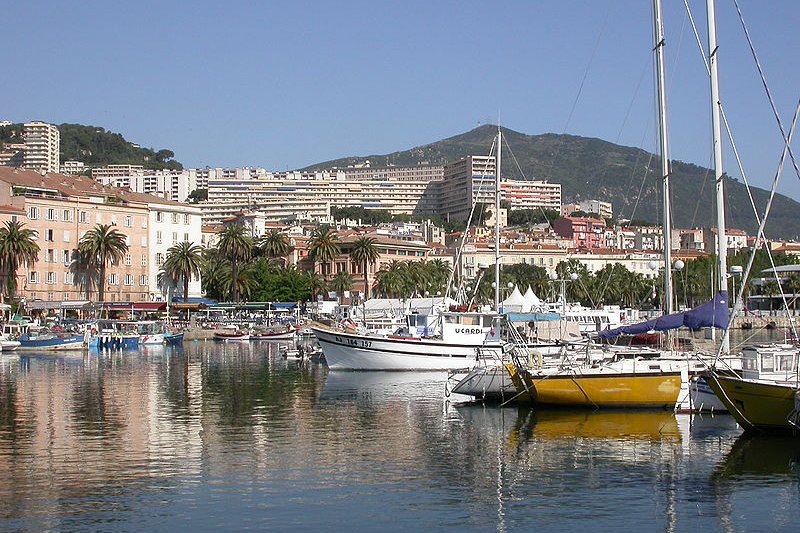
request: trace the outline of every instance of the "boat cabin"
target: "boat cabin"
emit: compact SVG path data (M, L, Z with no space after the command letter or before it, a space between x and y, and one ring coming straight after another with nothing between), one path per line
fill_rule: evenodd
M773 381L793 381L797 379L798 373L798 347L790 345L778 345L762 346L758 345L742 348L742 377L746 379L761 379Z

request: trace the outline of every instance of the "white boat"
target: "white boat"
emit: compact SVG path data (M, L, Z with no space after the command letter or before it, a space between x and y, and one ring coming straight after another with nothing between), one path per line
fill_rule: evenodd
M222 341L250 341L250 333L246 330L242 330L235 328L225 328L214 332L214 339Z
M329 368L343 370L455 370L472 368L480 357L499 357L502 351L500 315L493 312L467 312L443 311L435 314L413 314L408 316L408 326L404 331L391 335L382 335L354 332L318 327L311 327L321 347Z
M0 335L0 351L7 352L14 351L20 347L21 343L17 340L12 339L4 335Z

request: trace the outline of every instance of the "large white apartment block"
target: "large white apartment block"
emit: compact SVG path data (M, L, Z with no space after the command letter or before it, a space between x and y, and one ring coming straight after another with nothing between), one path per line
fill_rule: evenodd
M511 210L532 209L546 209L559 210L561 205L561 184L551 183L540 180L501 180L501 199L509 204Z
M468 219L473 203L494 204L495 192L495 156L468 156L453 163L444 166L443 179L440 186L440 215L446 218L464 221Z
M198 245L202 245L202 221L201 210L196 206L168 201L148 203L149 213L147 224L147 237L141 237L149 240L149 253L147 260L149 264L149 290L152 299L156 301L165 301L167 296L165 286L159 283L159 274L171 247L182 242L188 242ZM188 297L201 297L201 283L199 278L190 280ZM173 295L178 296L183 296L183 282L179 281ZM148 243L142 243L143 247Z
M437 200L434 181L428 177L414 179L413 175L390 175L366 177L350 177L347 170L342 170L276 173L241 179L208 179L208 203L203 204L204 209L209 205L239 205L241 209L265 208L286 205L308 205L313 208L302 211L317 211L322 198L333 207L359 206L368 209L386 210L393 214L430 214L436 212ZM211 223L210 215L205 222Z
M613 214L613 207L611 203L599 200L586 200L581 202L578 204L580 210L587 213L596 213L605 218L612 218Z
M57 173L60 169L60 134L56 126L42 122L36 121L23 124L23 135L25 146L23 161L23 167L40 173L51 172Z

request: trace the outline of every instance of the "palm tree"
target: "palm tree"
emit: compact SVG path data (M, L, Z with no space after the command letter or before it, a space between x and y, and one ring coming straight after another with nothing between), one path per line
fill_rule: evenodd
M91 290L97 285L99 274L98 265L85 253L78 250L73 253L72 259L69 265L69 270L73 277L76 286L84 290L86 299L90 300Z
M99 224L92 229L86 232L79 242L78 247L79 252L84 254L89 264L96 266L99 273L98 291L99 301L104 302L105 277L107 264L120 261L124 256L129 248L126 242L126 236L110 225Z
M240 262L247 261L252 257L253 247L253 242L251 237L247 233L247 229L241 224L235 224L226 227L221 233L218 245L218 250L221 255L230 262L231 270L230 279L235 280L240 280L239 271L239 266ZM241 286L239 282L228 285L232 289L233 301L238 303L239 297L239 289Z
M166 258L162 268L165 273L171 278L175 280L182 280L183 284L183 296L185 302L188 298L188 286L191 278L200 275L203 264L202 251L201 247L190 242L185 241L174 245L168 249Z
M309 254L315 263L318 261L322 264L322 270L323 277L326 277L325 264L333 261L340 253L340 249L338 243L338 236L335 230L326 225L320 225L312 232L308 248Z
M258 245L264 255L271 259L278 258L285 258L292 250L288 236L283 232L277 229L271 229L259 239Z
M344 292L348 291L352 288L353 282L352 278L350 274L344 271L338 273L333 279L331 283L332 288L343 298Z
M34 240L36 236L36 230L24 228L24 223L16 221L7 221L0 230L0 275L2 282L0 289L0 296L14 297L17 287L16 274L20 265L31 266L36 262L40 248Z
M308 284L311 294L312 299L315 299L319 292L327 290L327 285L323 276L320 274L313 272L309 272L307 278Z
M364 281L364 302L369 298L368 271L369 264L374 264L380 256L380 254L375 244L377 240L371 237L363 236L356 240L350 253L351 259L355 262L363 265Z
M203 266L201 273L202 291L208 297L222 300L226 297L223 280L229 277L230 266L227 261L220 257L216 249L212 249L204 249Z

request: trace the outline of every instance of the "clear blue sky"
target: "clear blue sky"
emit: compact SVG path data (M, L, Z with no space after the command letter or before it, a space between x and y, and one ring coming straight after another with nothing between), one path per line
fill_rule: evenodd
M0 120L80 123L101 126L143 146L172 149L184 166L260 166L274 170L292 169L344 156L378 154L411 148L465 132L488 121L528 134L569 133L656 150L652 52L651 2L646 0L428 1L199 1L10 2L3 7L4 58ZM744 39L732 0L717 0L721 90L748 175L755 184L768 188L782 149L780 137ZM709 167L711 159L707 76L681 0L665 1L671 157ZM793 0L739 0L782 118L788 129L800 92L800 2ZM780 191L800 199L800 182L793 172L785 172ZM689 1L705 41L705 1ZM725 170L735 177L741 175L728 155Z

